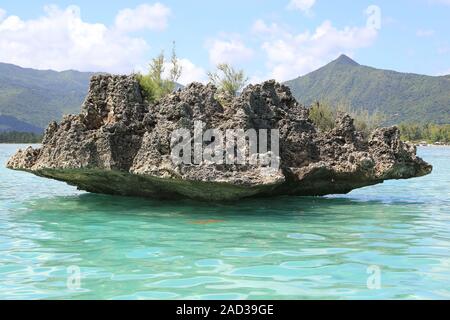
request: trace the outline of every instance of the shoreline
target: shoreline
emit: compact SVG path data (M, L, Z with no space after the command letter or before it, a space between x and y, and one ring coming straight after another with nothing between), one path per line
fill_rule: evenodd
M435 144L429 143L425 144L419 143L411 143L413 144L417 147L450 147L450 144Z

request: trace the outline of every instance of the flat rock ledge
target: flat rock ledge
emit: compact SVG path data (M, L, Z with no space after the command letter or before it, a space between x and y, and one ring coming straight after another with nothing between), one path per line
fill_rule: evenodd
M319 132L308 117L308 109L300 105L293 97L288 87L273 81L268 81L258 85L249 85L239 97L227 100L217 99L217 89L212 85L194 83L165 97L156 103L149 103L144 100L140 87L134 76L98 75L91 78L89 91L79 115L66 115L60 123L53 122L46 128L41 148L20 150L6 163L8 168L32 173L38 176L64 181L83 190L96 193L173 199L184 198L212 201L283 195L316 196L347 193L356 188L377 184L389 179L405 179L430 174L432 167L416 155L415 146L401 142L399 130L395 127L376 129L367 140L357 131L350 116L344 114L337 121L335 128L327 132ZM213 164L204 160L199 164L175 164L170 157L171 147L171 133L176 129L185 128L193 132L194 121L203 121L205 128L234 129L279 129L280 143L279 160L279 169L269 170L262 165Z

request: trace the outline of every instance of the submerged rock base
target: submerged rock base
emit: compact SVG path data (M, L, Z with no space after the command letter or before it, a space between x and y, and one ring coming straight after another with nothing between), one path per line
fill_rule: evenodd
M296 195L307 196L346 193L354 189L379 183L388 179L403 179L427 175L433 168L417 156L415 147L400 141L399 130L395 127L376 129L367 140L355 128L352 120L347 114L338 119L334 129L324 133L318 132L308 117L308 109L298 104L287 87L273 81L248 86L239 97L225 101L216 99L217 91L214 86L193 83L153 104L144 101L138 82L133 76L98 75L91 79L90 89L79 115L66 115L60 124L52 122L46 130L41 148L20 150L7 162L8 168L30 172L39 176L63 181L89 192L159 198L189 198L203 200L229 200L259 196ZM177 129L184 128L193 131L195 121L203 121L205 128L230 129L278 129L280 137L279 169L270 171L263 165L216 164L206 161L196 164L175 164L171 158L171 133Z

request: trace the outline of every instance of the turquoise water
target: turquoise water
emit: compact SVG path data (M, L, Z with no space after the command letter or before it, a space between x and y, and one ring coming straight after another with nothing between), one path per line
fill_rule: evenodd
M354 191L348 195L323 198L284 197L273 199L250 200L226 204L210 204L190 202L167 202L89 194L61 183L4 168L5 160L20 146L0 144L0 298L17 299L70 299L182 299L309 299L383 299L435 299L450 298L450 148L440 147L420 148L419 154L434 165L434 172L430 176L404 181L390 181L380 185Z

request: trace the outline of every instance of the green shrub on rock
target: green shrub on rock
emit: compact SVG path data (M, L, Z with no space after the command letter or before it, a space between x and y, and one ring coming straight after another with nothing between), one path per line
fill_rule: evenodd
M152 59L151 63L149 65L149 69L148 73L144 75L139 73L136 76L139 82L143 94L146 99L151 102L158 100L171 92L175 89L177 80L179 79L182 73L182 68L176 55L175 48L175 43L172 50L172 55L170 63L171 68L167 77L164 76L166 61L163 50L157 57Z

